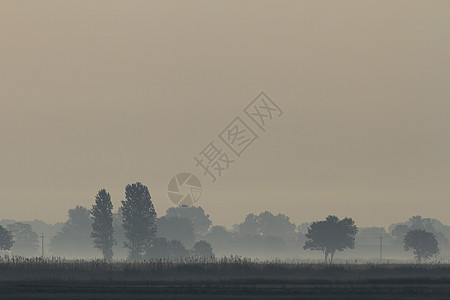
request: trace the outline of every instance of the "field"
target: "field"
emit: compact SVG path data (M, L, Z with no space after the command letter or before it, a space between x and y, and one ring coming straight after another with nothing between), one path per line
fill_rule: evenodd
M204 299L241 299L245 298L264 299L287 299L291 298L314 299L446 299L450 293L450 264L337 264L329 266L316 263L293 263L277 261L254 261L237 257L224 258L212 261L189 260L173 262L165 261L152 261L135 263L123 261L110 263L100 261L66 260L57 258L43 259L27 259L15 257L1 257L0 262L0 296L9 299L93 299L172 299L181 298Z

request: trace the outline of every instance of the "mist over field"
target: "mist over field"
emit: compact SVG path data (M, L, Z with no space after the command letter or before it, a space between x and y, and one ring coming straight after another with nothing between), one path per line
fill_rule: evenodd
M323 262L323 251L313 251L303 248L308 239L308 231L313 223L294 224L287 215L281 214L275 215L268 211L254 214L250 213L239 223L230 228L214 224L202 207L191 206L169 208L165 215L158 216L155 221L157 232L153 238L167 242L176 241L180 244L172 250L169 248L152 250L150 248L143 252L143 259L170 259L174 260L196 256L194 246L197 242L207 242L212 249L204 257L213 256L217 258L235 256L264 260L280 259L285 261L314 262ZM102 251L96 247L91 235L93 219L89 210L80 206L69 211L69 218L65 223L48 224L41 220L25 221L18 221L7 219L0 220L0 225L12 232L15 243L7 253L27 257L42 256L42 241L44 248L44 257L62 257L76 259L103 259ZM450 259L450 247L449 242L450 226L442 224L439 220L415 216L384 227L358 227L353 239L353 246L336 252L335 262L346 263L365 263L369 262L384 263L409 263L415 260L413 251L405 251L404 240L408 231L421 230L432 233L438 243L439 253L430 257L430 262L448 263ZM119 212L113 214L111 219L113 231L112 237L116 242L112 247L114 260L129 260L129 249L123 245L127 240L122 223L123 219L122 207Z
M219 299L241 298L388 299L442 299L450 293L450 2L442 0L422 1L273 1L233 0L229 1L88 0L0 0L0 289L7 298L33 299L113 299L172 298Z

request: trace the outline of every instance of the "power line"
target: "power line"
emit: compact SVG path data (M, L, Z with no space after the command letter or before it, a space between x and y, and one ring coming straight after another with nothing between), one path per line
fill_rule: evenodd
M44 256L44 236L42 232L40 239L41 237L41 242L42 242L41 246L42 252L42 259Z
M380 235L379 239L380 241L380 263L382 260L382 239L384 238Z

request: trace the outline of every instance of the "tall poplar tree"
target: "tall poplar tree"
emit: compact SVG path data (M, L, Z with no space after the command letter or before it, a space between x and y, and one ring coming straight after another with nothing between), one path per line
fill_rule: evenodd
M94 247L102 251L103 256L105 260L111 261L113 257L113 246L115 243L113 236L113 214L112 212L113 206L110 195L104 188L98 192L95 199L95 203L92 208L91 213L93 220L91 237L93 237Z
M149 191L147 187L139 182L126 186L125 201L122 201L122 206L123 218L122 223L127 241L124 246L130 249L129 258L131 260L141 260L145 249L149 247L151 243L156 236L157 228L155 223L157 215L153 205Z

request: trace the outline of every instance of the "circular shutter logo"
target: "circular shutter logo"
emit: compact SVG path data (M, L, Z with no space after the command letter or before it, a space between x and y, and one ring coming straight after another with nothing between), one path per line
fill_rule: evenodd
M180 173L173 177L170 181L168 185L168 196L172 203L179 206L191 206L198 201L201 195L202 191L201 183L198 178L194 175L190 173Z

